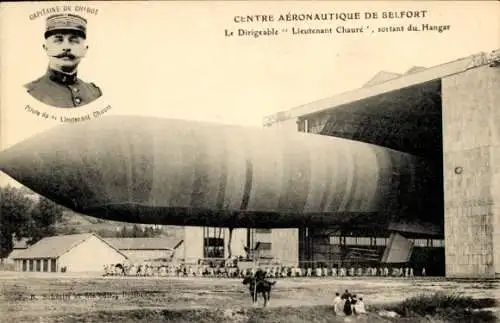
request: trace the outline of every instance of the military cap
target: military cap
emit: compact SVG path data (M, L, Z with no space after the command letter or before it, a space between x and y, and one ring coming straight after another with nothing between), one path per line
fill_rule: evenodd
M46 39L47 38L54 33L58 31L64 30L68 30L77 32L84 38L86 38L86 32L87 20L80 16L73 14L56 14L48 17L46 21L46 30L44 35Z

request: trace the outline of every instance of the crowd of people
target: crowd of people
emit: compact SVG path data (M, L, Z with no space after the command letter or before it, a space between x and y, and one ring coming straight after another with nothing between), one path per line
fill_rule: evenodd
M111 264L104 267L104 276L159 276L182 277L199 277L242 278L256 273L256 268L241 268L237 266L225 266L195 265L166 263L158 264L145 263L141 264ZM266 277L273 278L302 277L343 277L366 276L401 277L413 277L415 274L414 269L410 267L357 267L321 267L313 268L311 267L305 268L290 266L277 266L259 266L262 270L266 272ZM425 268L422 268L419 274L425 276Z
M335 297L333 301L333 310L336 315L344 315L348 316L355 315L361 315L366 314L366 310L364 302L362 297L357 297L357 294L352 294L346 289L342 296L337 292Z

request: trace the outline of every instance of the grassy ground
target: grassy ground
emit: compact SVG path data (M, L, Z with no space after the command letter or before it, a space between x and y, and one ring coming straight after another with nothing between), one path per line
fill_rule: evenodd
M333 323L338 322L346 322L346 317L337 317L333 315L330 309L324 306L318 306L314 307L285 307L265 309L237 309L233 310L201 309L172 311L166 310L142 310L103 312L95 312L90 315L73 315L69 317L61 317L55 318L54 322L131 322L169 322L190 323L194 322L201 323L215 322L222 323L280 323L303 322ZM370 314L365 316L353 317L347 320L353 322L364 322L383 323L392 321L377 316L373 314Z
M14 264L10 263L0 263L0 271L14 271L15 269L15 268Z
M250 309L246 308L224 309L183 309L179 310L149 309L94 311L85 313L70 313L41 317L22 317L14 322L62 322L66 323L87 322L166 322L193 323L206 323L210 322L227 323L275 323L314 322L320 323L353 322L381 323L392 322L412 323L429 322L497 322L497 318L489 312L478 312L465 315L454 313L446 316L438 315L414 315L406 317L390 318L382 317L375 312L353 317L335 316L329 306L312 306L308 307L282 307Z
M499 287L497 282L455 282L442 279L421 279L417 280L374 278L338 279L280 279L273 290L271 302L268 308L252 308L248 292L239 280L198 278L105 278L76 275L26 274L22 277L15 274L0 274L0 322L88 322L264 322L345 322L345 318L334 317L330 307L335 292L347 289L363 297L371 313L367 316L351 318L352 322L387 322L393 320L377 316L379 309L391 309L413 318L398 318L398 322L419 322L426 319L424 315L431 313L434 319L470 322L489 322L486 317L479 318L484 312L461 312L460 316L450 316L450 307L455 312L466 305L471 308L493 306L492 298L498 297ZM455 295L450 299L432 296L439 291ZM414 296L413 300L401 303L404 299ZM472 318L472 313L479 319L466 320ZM465 301L462 296L471 296ZM474 301L477 306L471 306Z
M447 294L442 292L438 292L430 295L421 295L408 298L403 301L396 304L383 306L385 310L393 311L399 314L404 318L419 318L436 320L444 322L498 322L498 317L490 309L495 309L498 305L497 299L489 298L485 298L475 299L469 296L457 294Z

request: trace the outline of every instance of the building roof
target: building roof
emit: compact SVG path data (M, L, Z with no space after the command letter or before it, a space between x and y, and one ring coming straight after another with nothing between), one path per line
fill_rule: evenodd
M14 239L13 243L14 241L13 249L27 249L29 247L27 242L28 242L29 239L27 238L21 238L21 240L18 240Z
M40 258L57 258L79 245L93 236L99 239L125 257L118 249L93 233L83 233L85 234L62 235L58 236L46 237L22 252L12 258L15 259Z
M105 241L112 245L117 249L122 250L174 250L184 241L174 236L172 237L148 238L104 238Z
M382 71L378 72L375 76L362 86L365 87L383 83L396 78L401 77L401 76L424 71L427 68L420 66L413 66L413 67L409 69L409 70L402 74L391 72L386 71Z
M406 72L405 71L405 75L419 72L423 71L427 68L420 66L414 66L411 68Z
M12 260L18 258L17 256L21 254L23 251L24 253L24 249L16 249L12 250L10 254L9 254L7 258Z
M401 74L384 71L379 71L373 78L363 85L363 87L371 86L373 85L382 83L401 76Z

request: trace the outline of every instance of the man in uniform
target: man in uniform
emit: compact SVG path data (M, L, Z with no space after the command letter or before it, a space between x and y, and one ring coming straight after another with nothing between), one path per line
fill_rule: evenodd
M49 66L46 74L36 80L25 85L28 93L38 100L48 105L63 108L70 108L79 107L94 101L102 95L100 88L93 83L86 83L77 77L77 67L86 54L88 47L86 44L86 29L87 21L83 18L77 15L71 14L59 14L48 17L46 21L45 42L43 47L49 58Z

